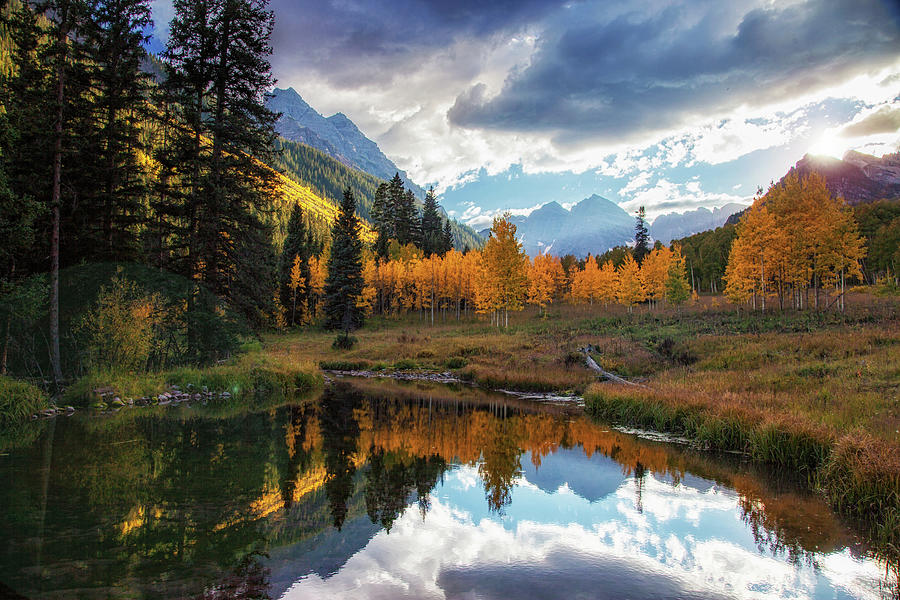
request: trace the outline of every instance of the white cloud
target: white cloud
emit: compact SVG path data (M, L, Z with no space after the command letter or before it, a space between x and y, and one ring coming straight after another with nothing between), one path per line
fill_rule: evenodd
M826 581L835 591L863 599L880 597L881 567L873 561L853 558L848 551L822 556L820 573L812 565L793 564L785 557L759 552L751 537L742 542L721 538L711 523L743 531L737 495L714 488L705 491L667 484L646 476L642 490L643 513L634 508L634 481L626 480L612 496L593 504L569 494L545 493L530 485L515 492L534 504L560 506L565 515L583 515L589 522L555 522L552 510L546 521L479 518L456 506L439 487L432 496L432 506L423 522L417 510L407 510L396 520L390 534L382 530L335 574L325 579L314 574L299 579L282 595L283 600L326 598L342 599L483 597L491 598L515 594L514 586L543 581L552 572L554 588L559 595L587 593L607 571L628 579L635 594L653 589L661 595L719 596L758 600L775 597L814 598L824 591L820 586ZM444 487L466 489L476 477L476 467L464 466L447 475Z
M174 15L174 9L172 0L151 0L151 8L154 25L153 35L163 44L167 43L169 28L169 23Z
M491 226L494 218L507 213L516 216L528 216L544 204L539 204L529 207L516 209L508 208L486 211L472 204L471 204L463 214L459 220L477 231Z
M703 207L711 209L719 207L732 202L749 204L753 199L726 193L713 193L704 191L699 181L692 181L682 184L675 183L661 178L654 186L631 193L630 198L620 203L621 207L629 212L635 212L641 205L645 207L648 220L651 221L661 214L691 210Z

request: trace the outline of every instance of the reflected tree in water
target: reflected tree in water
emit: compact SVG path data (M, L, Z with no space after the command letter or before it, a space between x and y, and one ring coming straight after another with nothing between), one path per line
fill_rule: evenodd
M195 600L270 600L269 587L270 569L262 565L261 558L268 558L267 554L255 550L243 558L233 568L229 574L224 577L218 583L197 596Z
M417 493L419 506L423 518L430 504L429 494L448 466L446 461L439 456L417 457L411 459L398 453L388 453L373 448L370 455L365 495L367 513L372 523L380 523L389 532L394 522L405 509L413 492Z
M294 406L290 408L290 420L286 428L285 439L288 455L288 462L283 475L281 485L281 492L283 508L288 511L293 503L293 498L300 475L309 470L313 462L313 455L307 448L311 446L309 438L309 423L314 417L315 409L311 406Z
M505 419L500 422L493 439L486 440L482 452L482 461L479 465L478 470L484 484L486 500L490 509L495 512L502 513L504 507L510 504L515 479L522 474L521 462L522 450L522 443L511 420Z
M354 457L357 451L360 432L359 425L354 415L354 410L359 405L360 397L350 386L337 384L329 387L321 401L321 423L327 478L325 484L325 489L335 528L340 530L347 516L347 503L354 490L354 476L356 472Z

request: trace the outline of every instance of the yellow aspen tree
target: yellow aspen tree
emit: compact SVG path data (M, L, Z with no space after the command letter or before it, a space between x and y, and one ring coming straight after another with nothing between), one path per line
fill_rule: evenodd
M583 301L587 300L592 305L599 293L600 275L600 270L594 257L590 255L586 259L584 268L574 274L572 285L572 294L575 299Z
M464 295L464 271L465 267L463 255L455 249L451 249L444 255L442 263L445 275L445 295L449 304L455 310L456 320L460 319L461 306Z
M467 316L470 307L474 307L476 303L476 281L481 268L481 252L470 251L463 256L462 283L462 294L465 304L464 310Z
M646 255L640 266L639 275L642 284L647 298L650 302L651 306L657 305L665 296L665 286L668 275L668 271L671 260L671 251L665 247L655 248Z
M473 303L477 312L481 314L490 314L493 323L500 305L500 292L498 279L486 268L485 264L484 253L480 252L475 253L471 252L475 258L472 283L473 285Z
M528 270L528 297L530 302L538 305L542 315L547 304L551 303L557 295L565 280L565 274L559 258L554 256L546 255L537 255Z
M362 272L364 282L362 292L358 297L356 302L356 306L364 310L366 315L371 315L375 307L377 275L377 267L375 257L371 251L365 250L363 254L363 268Z
M640 275L640 267L631 255L627 254L624 261L617 271L618 279L617 292L616 296L618 302L628 307L628 312L633 312L633 306L645 300L646 294Z
M866 253L865 242L859 233L857 224L849 208L843 205L838 212L832 223L830 234L827 240L824 261L828 266L825 282L827 286L835 290L838 294L837 298L841 312L845 310L844 296L845 292L845 283L847 278L863 278L860 264Z
M315 257L310 259L309 304L310 322L318 316L321 305L327 274L327 256L323 256Z
M497 283L498 295L498 310L502 312L503 326L508 327L508 312L522 310L527 288L527 272L528 258L515 236L517 227L509 220L509 214L494 219L490 237L482 252L484 263L484 268ZM498 326L501 316L498 311Z
M616 301L616 295L618 283L618 275L612 261L607 260L600 269L598 275L598 282L597 289L598 299L602 301L605 306Z
M300 255L295 255L290 273L288 286L291 291L292 299L291 325L297 324L296 323L297 295L298 289L304 285L304 279L301 274Z

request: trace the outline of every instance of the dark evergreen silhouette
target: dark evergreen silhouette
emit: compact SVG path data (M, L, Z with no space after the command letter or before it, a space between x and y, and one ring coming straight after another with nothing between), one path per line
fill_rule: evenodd
M364 316L362 309L356 306L356 302L363 289L362 262L362 243L360 237L360 222L355 214L356 204L352 191L348 188L345 192L340 207L340 212L332 230L332 244L327 269L328 273L325 285L325 327L331 329L341 329L346 332L358 328L363 324Z
M649 241L650 239L648 229L645 218L645 210L642 205L637 212L635 227L635 245L633 251L633 256L636 262L640 264L644 258L650 251Z
M286 323L291 326L303 322L303 308L308 297L306 292L310 274L309 260L311 256L310 237L304 219L301 207L297 204L292 210L282 251L280 262L280 297L282 306L285 310ZM294 261L299 256L300 275L304 282L296 292L296 310L294 310L295 292L289 287Z
M390 184L386 183L382 183L376 188L374 199L370 213L373 225L377 235L374 250L377 257L384 259L388 257L389 240L395 237L394 230L394 205L391 200L390 188Z
M440 255L444 253L444 236L441 216L433 187L426 192L421 223L422 249L425 257L429 257L433 254L438 254Z
M442 232L441 241L442 242L441 249L441 255L453 249L454 238L451 225L449 219L444 222L444 227Z
M325 488L334 526L340 530L346 518L348 509L347 502L355 489L354 478L356 470L353 459L357 449L360 430L359 425L354 416L354 409L358 406L359 396L345 385L329 386L322 398L320 418L326 472L328 476L325 483Z
M78 245L100 260L135 260L141 253L140 232L147 219L145 207L146 179L138 159L138 153L147 149L140 125L148 119L147 97L149 78L140 68L147 55L143 45L148 40L144 32L152 24L149 0L96 0L84 31L84 45L87 62L86 73L93 96L90 106L88 134L82 142L90 158L79 165L91 183L85 186L80 203L82 208L75 213L75 231L83 233Z
M274 17L264 0L223 0L217 3L176 0L167 48L163 56L168 66L163 86L167 118L177 123L166 132L165 146L159 157L165 171L166 186L155 207L161 218L160 237L174 237L171 267L192 279L199 279L217 294L230 300L257 324L269 312L274 294L275 264L271 228L260 216L270 208L275 186L275 175L260 162L271 155L275 138L274 125L277 116L265 107L265 93L274 84L268 59Z
M388 185L388 201L391 208L393 220L392 235L401 245L412 244L421 247L421 238L419 222L414 196L412 192L404 188L403 182L397 172Z

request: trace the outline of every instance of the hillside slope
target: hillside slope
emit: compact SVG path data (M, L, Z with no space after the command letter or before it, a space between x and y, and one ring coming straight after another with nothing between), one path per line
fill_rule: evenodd
M340 112L326 118L309 105L293 88L275 88L267 104L270 109L281 114L275 128L279 135L288 140L306 144L321 151L345 165L362 171L384 180L389 180L395 173L399 173L407 187L412 190L420 201L424 198L424 190L418 186L383 153L375 142L366 137L347 116Z
M277 142L278 155L271 165L278 171L283 173L283 177L305 191L291 189L291 193L300 194L309 205L310 214L319 215L329 223L333 221L332 213L347 187L352 190L358 202L357 214L368 224L376 189L384 181L372 175L346 165L323 152L304 143L282 139ZM484 242L474 230L451 219L450 223L454 238L454 246L459 249L468 248L473 249L481 247ZM328 205L312 206L315 202L314 197L319 198Z

